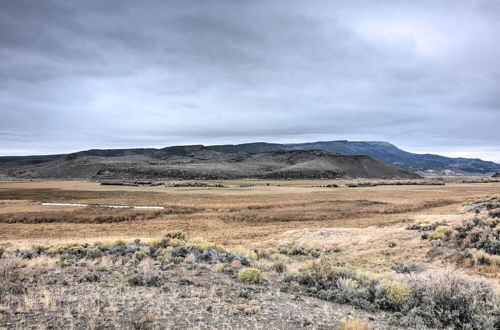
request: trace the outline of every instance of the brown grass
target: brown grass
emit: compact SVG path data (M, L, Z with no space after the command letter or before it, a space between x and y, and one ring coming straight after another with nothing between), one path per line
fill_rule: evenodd
M24 212L0 214L0 223L7 223L11 224L16 223L30 224L51 223L109 223L129 221L142 221L155 219L168 214L184 214L196 212L195 208L181 208L177 207L166 210L155 210L115 209L96 207L81 207L74 211L68 211L64 210L44 212Z
M332 183L328 181L274 181L240 180L223 182L228 188L119 187L101 186L97 183L76 181L0 182L0 239L8 240L17 239L25 240L68 239L114 237L155 237L168 230L183 230L192 237L200 236L206 239L230 246L239 245L256 245L263 241L275 238L288 230L335 228L359 228L393 226L403 226L419 217L430 215L446 215L456 213L462 202L499 192L499 183L471 184L450 183L444 186L384 186L361 188L322 188L316 186ZM103 204L146 205L165 206L167 212L100 209L96 208L76 208L41 206L39 201L56 202L73 202ZM240 188L239 184L252 183L252 187Z

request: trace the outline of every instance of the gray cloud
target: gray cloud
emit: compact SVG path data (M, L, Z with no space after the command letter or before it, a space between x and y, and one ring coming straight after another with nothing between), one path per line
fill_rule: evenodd
M500 7L496 1L313 1L64 1L60 0L30 1L2 1L0 10L0 154L63 152L99 147L161 146L185 143L231 143L255 141L295 142L332 139L385 140L412 151L487 155L492 160L500 161L500 131L497 127L500 117L500 68L496 63L500 53L497 36L500 26Z

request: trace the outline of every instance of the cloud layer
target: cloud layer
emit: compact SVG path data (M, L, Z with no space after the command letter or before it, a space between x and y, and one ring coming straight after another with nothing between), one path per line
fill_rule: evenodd
M490 160L500 161L500 78L498 33L500 29L500 7L497 1L254 1L221 0L217 1L41 1L15 0L0 3L0 154L22 154L64 152L91 148L155 146L195 143L233 143L254 141L299 142L322 139L385 140L412 151L486 156Z

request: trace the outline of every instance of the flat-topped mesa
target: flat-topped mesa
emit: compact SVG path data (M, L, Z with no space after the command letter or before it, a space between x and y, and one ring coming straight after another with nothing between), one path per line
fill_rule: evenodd
M208 150L204 145L187 145L185 146L178 146L166 147L161 149L149 148L116 149L93 149L72 153L65 156L64 159L71 160L81 157L116 157L139 156L146 156L154 158L161 158L166 156L179 155L185 155L202 150Z
M219 152L200 145L162 148L164 149L134 149L92 150L84 151L41 163L15 167L9 174L14 177L35 178L80 178L97 180L106 184L128 184L139 185L140 180L159 181L171 179L231 179L250 178L273 179L336 179L340 178L409 179L421 178L418 174L392 166L366 155L341 155L322 150L282 150L252 153L241 151L234 153Z
M72 161L77 165L79 159L86 159L89 166L94 166L97 158L107 158L109 163L149 163L153 165L181 163L194 163L202 161L211 161L216 163L239 162L246 159L248 154L256 154L279 151L295 151L322 150L332 154L349 155L368 155L375 159L406 170L419 172L419 174L433 176L443 175L487 176L500 171L500 165L494 162L477 159L459 158L452 158L430 154L416 154L405 151L387 142L381 141L358 141L339 140L335 141L323 141L304 143L284 144L260 142L240 144L216 145L209 146L197 145L173 146L159 149L151 148L121 149L94 149L68 154L55 155L13 156L0 157L0 176L4 177L21 170L27 169L28 176L38 174L31 172L44 165L36 166L38 164L49 164L53 165L53 161ZM95 170L89 168L89 173Z

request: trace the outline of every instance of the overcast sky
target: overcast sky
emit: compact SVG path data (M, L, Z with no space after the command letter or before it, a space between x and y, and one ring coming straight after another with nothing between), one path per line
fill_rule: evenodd
M299 142L342 139L387 141L409 151L481 158L500 162L500 0L402 1L298 1L206 0L152 1L0 0L0 155L42 154L75 151L80 149L253 142Z

